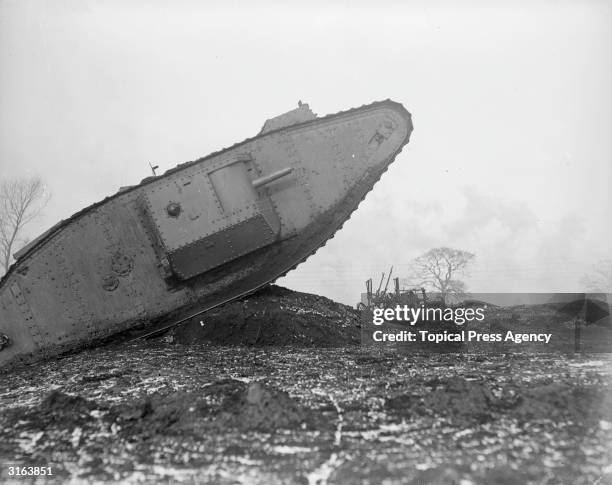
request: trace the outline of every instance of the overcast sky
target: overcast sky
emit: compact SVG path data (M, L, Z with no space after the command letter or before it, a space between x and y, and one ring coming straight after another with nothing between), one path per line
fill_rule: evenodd
M393 264L397 276L407 276L411 259L437 245L473 251L478 257L466 281L472 291L580 291L580 279L596 261L611 257L612 107L612 3L604 1L460 2L302 2L302 7L291 7L289 2L147 2L67 0L52 1L0 0L0 178L40 175L54 194L42 218L28 231L32 237L83 207L149 175L149 162L159 165L162 171L255 135L266 119L294 108L301 99L321 116L386 98L401 102L413 115L415 129L410 143L337 236L278 284L355 304L368 277L376 279Z

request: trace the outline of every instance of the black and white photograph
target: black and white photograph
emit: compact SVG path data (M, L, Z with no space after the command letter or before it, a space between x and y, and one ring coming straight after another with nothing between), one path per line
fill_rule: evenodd
M14 484L427 485L612 485L612 3L606 0L423 0L341 1L0 0L0 483Z

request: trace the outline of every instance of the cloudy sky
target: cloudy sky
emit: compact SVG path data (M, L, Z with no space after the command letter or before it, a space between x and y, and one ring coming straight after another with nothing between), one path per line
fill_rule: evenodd
M323 249L278 283L297 289L322 294L350 304L357 302L367 277L377 278L393 264L396 276L408 276L411 259L432 247L449 245L478 255L466 281L472 291L580 291L580 279L600 259L611 258L612 104L612 3L604 1L303 2L297 7L288 2L161 2L69 0L1 0L0 5L0 179L39 174L54 194L43 216L28 230L32 237L73 212L149 175L149 162L159 165L162 171L255 135L266 119L294 108L301 99L321 116L389 97L404 104L413 115L415 130L410 143L342 230Z

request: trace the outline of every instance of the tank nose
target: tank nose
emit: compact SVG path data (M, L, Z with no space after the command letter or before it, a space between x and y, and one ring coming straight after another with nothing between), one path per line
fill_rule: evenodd
M379 160L379 164L387 166L393 161L396 156L408 142L413 129L411 117L410 113L399 103L388 101L376 115L377 119L371 126L366 139L367 144L366 151L370 163L374 160Z

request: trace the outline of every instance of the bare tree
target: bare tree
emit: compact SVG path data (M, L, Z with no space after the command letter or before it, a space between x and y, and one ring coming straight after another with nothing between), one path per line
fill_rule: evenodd
M413 265L415 276L420 279L420 284L424 286L432 288L440 292L440 293L445 302L450 294L461 294L465 292L466 288L465 283L457 278L458 275L464 274L467 266L473 259L475 255L469 252L446 247L439 247L430 250L414 260Z
M612 260L602 260L592 266L592 272L582 277L582 283L587 291L595 293L612 293Z
M12 254L18 247L26 242L23 238L23 229L39 215L49 201L50 194L46 192L44 184L38 177L32 177L3 181L0 185L0 256L5 272L8 271L11 262L10 258Z

